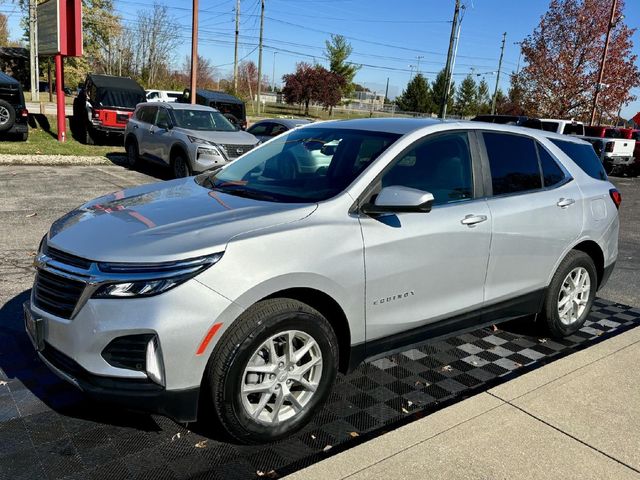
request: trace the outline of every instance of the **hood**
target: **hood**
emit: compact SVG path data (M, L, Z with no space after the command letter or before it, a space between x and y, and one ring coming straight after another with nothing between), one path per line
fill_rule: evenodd
M226 132L207 130L189 130L176 127L176 130L180 130L184 134L221 144L244 145L254 145L259 141L256 137L249 133L241 130L230 132Z
M211 190L198 185L194 177L165 182L155 183L113 193L88 202L55 221L50 230L48 240L50 246L83 258L98 261L123 262L158 262L184 259L213 253L223 250L231 239L240 234L302 219L316 210L317 204L293 204L269 202L239 197Z

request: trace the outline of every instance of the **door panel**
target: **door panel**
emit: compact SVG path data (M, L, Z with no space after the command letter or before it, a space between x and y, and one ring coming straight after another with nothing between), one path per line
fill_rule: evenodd
M156 159L169 163L169 155L171 146L173 142L173 134L171 129L167 129L159 128L158 125L163 123L168 124L171 122L167 109L160 107L158 110L154 123L149 132L150 133L149 150L151 156Z
M430 213L405 213L377 218L361 217L365 248L367 341L421 326L455 314L479 308L483 302L483 292L491 234L490 212L484 200L434 207ZM472 226L463 225L462 220L469 216L485 216L487 220Z
M139 128L140 132L139 137L139 153L144 156L149 156L152 152L152 148L153 138L150 132L153 127L157 110L157 107L149 105L150 106L144 106L140 117Z

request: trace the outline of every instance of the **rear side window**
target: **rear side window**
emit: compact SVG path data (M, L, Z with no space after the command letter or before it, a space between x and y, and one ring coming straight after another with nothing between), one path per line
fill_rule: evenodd
M584 126L583 124L579 124L575 123L577 124L567 124L565 125L562 133L564 134L571 135L584 135Z
M540 160L540 165L542 170L544 183L544 187L551 187L564 181L565 177L564 173L555 160L547 150L539 144L537 144L538 152Z
M577 164L586 174L595 179L602 180L607 180L607 177L600 159L597 157L593 147L587 144L582 144L554 139L549 139Z
M532 139L517 135L488 132L484 132L483 136L489 160L494 195L510 194L540 189L542 185L535 143Z
M557 132L559 125L557 122L542 121L541 123L542 125L542 129L546 131L553 132Z

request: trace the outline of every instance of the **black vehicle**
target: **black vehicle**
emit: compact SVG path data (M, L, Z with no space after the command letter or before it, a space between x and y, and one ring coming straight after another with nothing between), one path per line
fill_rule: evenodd
M201 89L196 89L196 104L209 106L218 110L234 125L240 129L245 130L247 126L245 102L236 97L224 92ZM182 97L177 100L182 103L190 103L190 89L185 89Z
M538 119L525 116L509 115L496 115L486 114L484 115L479 115L471 119L471 121L479 121L498 124L514 125L543 130L542 122Z
M74 101L73 106L73 121L74 133L79 140L87 144L93 144L101 138L111 135L123 135L126 124L138 103L146 102L145 90L132 78L103 75L89 74L86 79L84 86Z
M4 73L0 72L0 135L5 138L9 135L13 136L19 140L26 141L28 137L28 111L26 107L23 91L20 83L10 76Z

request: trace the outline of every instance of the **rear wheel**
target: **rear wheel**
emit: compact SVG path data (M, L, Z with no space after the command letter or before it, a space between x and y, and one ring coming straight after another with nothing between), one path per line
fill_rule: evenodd
M16 112L14 107L8 102L0 99L0 131L6 131L10 129L15 123L16 117Z
M84 136L84 143L87 145L94 145L95 143L94 135L90 128L86 125L83 132Z
M274 441L286 437L304 426L326 399L335 381L338 359L337 339L328 321L317 311L299 301L281 298L263 301L250 308L225 333L211 358L206 373L214 408L220 423L231 436L245 443L258 443Z
M139 158L139 153L137 143L135 140L130 140L127 144L126 148L127 158L127 164L130 168L134 168L138 162Z
M590 311L594 300L597 286L597 274L595 266L590 256L580 251L572 250L561 263L552 280L548 290L543 313L548 327L553 336L560 337L571 335L583 326Z

